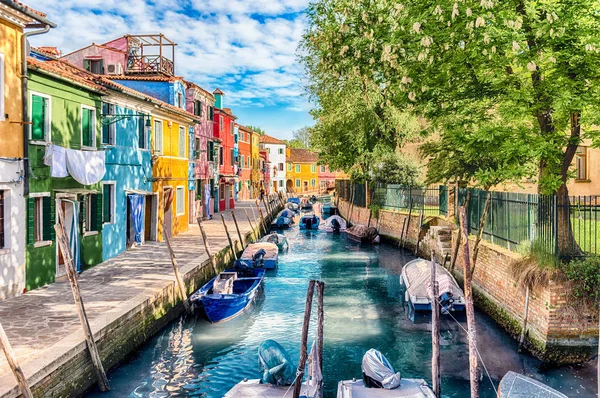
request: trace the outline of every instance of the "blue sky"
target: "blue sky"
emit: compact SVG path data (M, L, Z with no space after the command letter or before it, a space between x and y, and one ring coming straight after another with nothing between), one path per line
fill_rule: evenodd
M225 106L231 108L242 124L259 126L270 134L280 138L291 138L292 131L313 123L308 111L310 107L304 93L302 79L302 68L297 61L297 45L306 26L305 10L310 0L25 0L26 4L48 14L48 18L59 25L45 35L32 38L32 46L57 46L64 54L93 43L103 43L126 34L163 33L178 44L175 57L176 73L212 92L217 87L225 92Z

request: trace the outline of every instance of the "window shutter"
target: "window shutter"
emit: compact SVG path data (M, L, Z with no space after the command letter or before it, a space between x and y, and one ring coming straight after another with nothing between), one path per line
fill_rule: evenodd
M35 215L35 198L29 197L27 205L27 244L33 244L35 240L35 227L34 223Z
M209 119L212 120L214 119L214 107L211 106L209 109Z
M102 143L106 144L110 144L110 125L108 124L102 124ZM110 105L107 103L102 103L102 115L108 115L111 113L110 110Z
M89 59L84 59L83 63L83 67L85 70L90 71L91 69L91 63Z
M79 229L80 229L79 233L82 234L86 231L85 219L86 209L86 204L85 195L81 195L78 201L79 201Z
M139 118L138 119L138 148L146 148L145 141L145 118L141 117Z
M92 194L91 197L91 203L90 203L92 211L91 217L91 221L92 225L91 230L96 231L101 231L102 227L102 221L103 209L102 205L103 201L102 195L98 194Z
M99 64L99 68L100 74L104 74L105 73L104 70L104 60L102 59L100 59Z
M45 104L46 98L34 95L32 97L32 131L31 140L45 140Z
M52 215L51 197L42 197L43 224L43 240L48 241L53 240L54 236L54 224L53 220Z
M202 116L203 112L203 103L200 101L198 101L198 103L199 111L198 116Z
M89 146L90 139L89 134L90 136L90 111L86 108L82 109L82 141L81 145L84 146Z

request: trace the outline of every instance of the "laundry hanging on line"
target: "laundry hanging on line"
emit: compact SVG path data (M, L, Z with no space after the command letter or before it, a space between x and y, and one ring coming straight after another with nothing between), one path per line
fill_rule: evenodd
M106 172L105 159L105 155L104 151L88 151L68 149L50 143L46 148L46 152L44 158L44 163L51 168L50 173L51 177L66 177L70 174L76 181L84 185L89 185L94 184L102 180Z

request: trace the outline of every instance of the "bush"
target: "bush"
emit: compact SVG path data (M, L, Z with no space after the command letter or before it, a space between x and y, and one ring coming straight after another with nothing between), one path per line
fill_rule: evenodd
M562 264L561 269L567 279L572 283L571 290L571 295L573 299L587 303L588 305L598 307L598 301L600 298L600 256L592 256L581 260L576 260Z

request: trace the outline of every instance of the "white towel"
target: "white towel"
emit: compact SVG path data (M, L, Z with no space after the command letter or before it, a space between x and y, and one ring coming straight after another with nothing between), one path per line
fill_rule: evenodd
M66 161L66 149L62 147L52 144L48 144L46 148L44 159L44 164L50 167L50 176L57 178L67 177L68 175Z
M105 155L104 151L81 151L69 149L66 149L67 157L67 169L70 175L78 182L84 185L88 185L95 184L102 180L106 172L105 163Z

